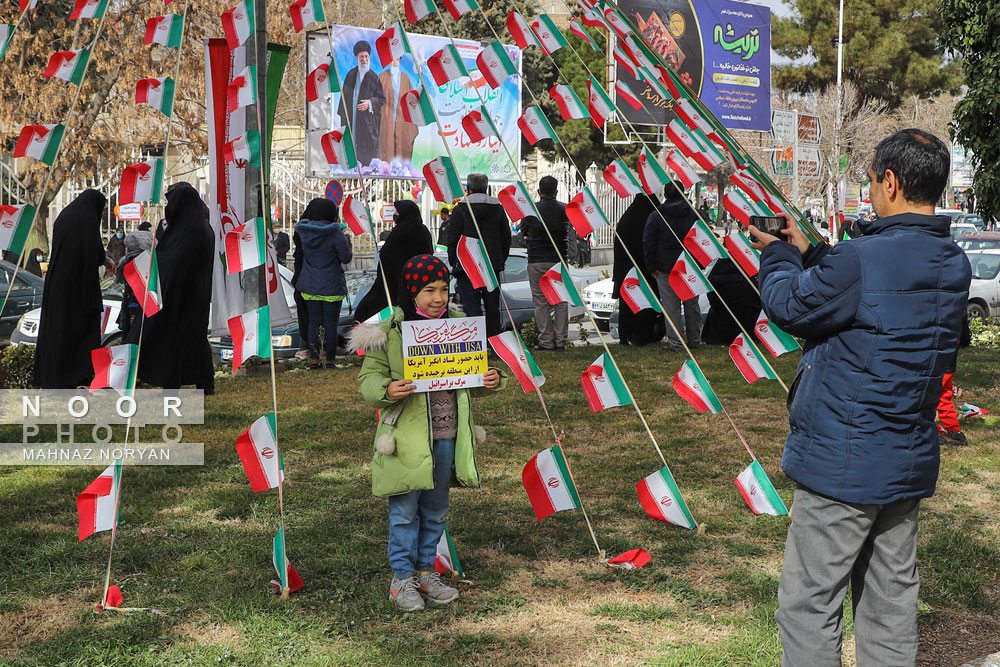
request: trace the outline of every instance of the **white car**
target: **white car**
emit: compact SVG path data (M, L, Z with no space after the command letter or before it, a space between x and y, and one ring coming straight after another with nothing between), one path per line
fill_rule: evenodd
M966 255L972 268L972 276L967 311L970 318L983 318L1000 316L1000 249L989 249L985 250L967 251Z
M973 234L978 232L976 226L970 223L952 223L950 226L950 233L953 239L957 240L969 234Z
M609 331L610 316L617 306L618 300L612 298L613 288L613 279L608 278L597 282L582 290L582 294L584 301L593 312L601 331ZM707 295L703 294L698 297L698 302L703 318L707 315L710 305ZM714 265L710 265L705 271L706 276Z
M503 289L506 294L529 301L532 299L527 273L527 250L518 248L512 248L505 265L503 279ZM571 266L570 274L574 282L580 290L585 301L587 300L586 291L594 284L601 280L598 272L590 269L581 269ZM569 309L569 319L576 319L585 316L584 308L571 305Z

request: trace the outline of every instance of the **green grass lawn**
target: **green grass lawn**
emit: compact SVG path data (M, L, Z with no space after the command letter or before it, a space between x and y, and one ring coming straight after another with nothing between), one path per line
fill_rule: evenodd
M579 384L580 373L600 352L591 347L537 356L547 378L544 393L599 541L609 556L641 546L654 558L642 571L616 571L600 565L580 512L562 512L538 523L520 483L521 468L552 440L537 399L516 388L475 403L476 419L489 433L478 453L483 489L454 489L448 524L471 585L449 608L402 616L387 601L386 501L371 498L369 473L375 412L359 402L355 366L324 373L293 370L278 374L279 431L287 474L285 493L288 555L307 585L285 603L270 591L272 537L278 526L276 492L252 493L234 449L235 437L270 406L269 376L225 377L206 401L206 425L185 429L185 441L207 443L204 467L137 467L124 470L119 536L114 553L112 582L121 585L127 606L156 606L167 615L92 613L102 588L110 533L77 542L76 496L101 471L94 467L0 469L0 663L21 664L539 664L608 664L646 662L668 665L778 665L781 653L773 616L787 517L754 517L732 483L750 459L723 415L698 415L672 391L669 381L683 358L654 349L620 349L616 354L703 534L652 521L639 506L634 485L661 465L632 408L623 407L591 415ZM921 663L954 664L1000 649L1000 438L995 417L968 422L969 447L944 451L938 493L924 504L918 559L921 570ZM787 504L794 486L779 470L787 422L784 394L775 382L746 385L723 349L704 349L698 355L708 377ZM995 350L963 351L956 381L966 392L963 400L1000 411L1000 357ZM776 363L781 375L790 382L798 354L787 354ZM20 441L20 430L0 429L4 441ZM850 622L845 650L854 664Z

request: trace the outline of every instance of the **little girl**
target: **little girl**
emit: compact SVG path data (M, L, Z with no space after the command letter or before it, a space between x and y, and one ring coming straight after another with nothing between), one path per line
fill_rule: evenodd
M393 573L389 596L401 611L423 610L426 601L436 604L447 604L458 598L458 590L443 583L434 569L437 545L443 533L449 502L449 489L453 476L461 486L479 487L473 446L485 438L485 432L473 422L470 397L503 388L506 379L494 368L483 375L484 388L463 389L415 394L412 381L404 379L401 322L462 315L448 310L449 272L443 261L431 255L418 255L404 264L395 310L389 321L357 327L352 334L352 348L364 350L365 358L359 376L361 396L370 405L380 410L372 469L373 495L389 499L388 559Z

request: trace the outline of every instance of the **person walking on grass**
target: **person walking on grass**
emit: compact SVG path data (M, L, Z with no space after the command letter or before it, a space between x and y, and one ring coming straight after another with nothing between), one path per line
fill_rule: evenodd
M462 316L448 309L450 272L444 262L430 254L411 257L404 265L394 313L386 322L361 325L352 331L350 347L365 354L359 377L361 395L366 403L380 411L372 466L372 494L389 499L388 559L393 575L388 596L401 611L419 611L428 603L443 605L458 599L458 590L443 583L434 569L437 545L442 535L449 506L449 489L453 476L461 486L478 487L480 482L473 448L485 440L485 432L474 424L470 398L503 389L507 380L498 370L490 368L483 376L484 387L416 394L411 380L404 380L404 367L401 322Z
M541 277L563 258L569 263L567 252L570 223L565 211L566 204L557 200L558 181L552 176L544 176L539 180L537 208L542 218L541 222L535 215L526 216L521 223L521 234L526 239L527 257L527 273L533 302L535 318L540 334L535 350L564 350L568 338L568 305L565 301L551 306L540 286Z

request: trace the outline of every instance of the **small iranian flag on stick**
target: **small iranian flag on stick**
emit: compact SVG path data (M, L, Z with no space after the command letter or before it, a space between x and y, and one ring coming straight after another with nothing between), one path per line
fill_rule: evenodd
M322 0L295 0L288 9L296 32L300 32L308 25L313 22L326 23Z
M120 205L136 202L150 202L154 204L159 203L163 176L163 158L154 158L148 161L127 167L123 170L118 200Z
M226 234L225 241L227 270L229 274L238 273L264 264L266 257L266 232L264 218L258 217L232 230Z
M685 361L673 378L673 387L678 394L687 401L700 413L709 412L716 414L722 411L722 405L709 383L695 362L689 359Z
M64 126L60 124L50 125L28 125L22 128L15 146L13 157L29 157L39 160L47 165L52 166L64 133Z
M376 50L378 54L380 62L383 68L387 68L392 61L401 58L407 51L403 26L397 21L376 39Z
M703 143L697 130L690 130L676 119L667 124L666 133L671 141L684 155L698 163L701 168L708 171L725 161L725 157L706 139Z
M754 513L758 515L767 514L774 516L783 516L788 514L788 510L767 475L758 461L754 460L734 481L744 499Z
M435 122L435 115L429 95L424 94L423 88L411 90L403 94L400 99L400 108L404 120L419 126L424 126Z
M245 0L234 7L224 12L221 17L224 33L230 50L234 50L244 43L254 31L255 20L254 9L254 0Z
M620 43L613 49L613 57L618 66L624 69L628 74L634 78L639 79L640 75L639 68L628 52L627 53Z
M436 8L432 0L404 0L404 14L407 21L412 24L417 22L428 15L435 12Z
M555 305L564 302L577 306L583 306L583 302L578 289L564 263L558 263L548 270L539 280L539 286L550 305Z
M33 222L36 210L33 205L0 205L0 249L9 251L16 255L20 255L22 253Z
M244 134L223 145L223 157L225 162L241 161L243 165L249 165L255 167L260 167L261 163L260 152L260 133L256 131L250 131Z
M623 15L618 10L613 7L609 7L604 10L605 23L616 33L619 38L623 38L632 33L632 29Z
M750 224L750 217L756 215L767 216L770 212L761 204L748 202L744 195L738 191L730 189L723 197L723 208L745 226Z
M629 307L634 314L646 309L652 309L658 312L662 312L657 299L651 288L644 277L633 267L627 274L621 286L621 298Z
M467 13L480 8L476 0L443 0L445 7L454 20L457 20Z
M588 81L588 110L593 123L599 128L603 126L607 119L615 109L614 104L595 78L591 77Z
M519 48L524 49L530 46L537 46L541 49L541 44L521 14L512 9L508 14L506 21L506 25L512 37Z
M304 583L300 576L287 557L283 528L279 528L278 532L273 540L272 563L275 572L278 576L278 580L270 582L273 587L277 588L283 598L288 593L297 591L303 587Z
M542 111L536 106L530 106L522 113L517 122L519 128L527 141L533 146L539 141L543 139L550 139L558 143L559 140L549 122Z
M159 44L168 47L180 47L183 28L183 16L171 14L163 16L156 16L147 20L143 45Z
M607 561L608 565L614 567L627 570L640 568L646 565L652 560L650 554L646 551L642 549L633 549L625 552Z
M469 74L455 46L449 43L429 58L426 64L437 86L443 86L462 77L468 77Z
M522 472L522 480L532 506L539 522L556 512L580 508L580 501L560 445L556 445L540 452L527 463Z
M696 219L690 230L683 239L684 246L695 260L704 268L714 261L726 256L726 250L715 235L701 219Z
M601 13L588 4L583 0L576 0L582 12L582 22L587 26L601 29L607 32L608 27Z
M724 238L725 245L731 256L740 266L747 275L751 277L755 275L759 272L759 263L760 253L751 247L749 239L740 231L735 231Z
M69 16L69 20L88 19L99 19L103 17L106 12L108 4L108 0L75 0L74 8Z
M570 21L570 32L575 36L587 43L593 50L597 51L601 50L594 41L586 30L583 23L578 19L575 18Z
M711 286L695 262L686 251L677 261L670 274L668 280L671 287L682 302L713 291Z
M162 296L160 292L158 273L158 268L155 257L155 248L145 250L125 265L123 271L126 281L131 288L146 317L151 317L162 309Z
M580 119L588 118L589 114L583 103L570 86L563 84L555 84L549 90L549 96L556 102L563 120Z
M761 311L755 325L755 334L774 357L778 357L785 353L800 349L794 338L771 323L764 311Z
M14 34L14 27L8 24L0 24L0 58L2 58L5 53Z
M243 465L252 489L256 493L278 487L284 479L282 456L277 443L275 414L273 412L260 417L245 431L237 439L235 445L237 453Z
M96 348L91 351L92 360L95 376L89 387L90 392L110 387L121 396L131 396L134 388L136 365L138 354L138 346L129 344L106 347Z
M648 476L637 484L637 492L641 505L648 515L656 520L680 526L689 529L696 529L697 525L686 504L668 468L664 467Z
M227 110L230 114L238 109L257 103L257 95L256 66L251 65L244 68L227 86Z
M651 196L661 195L667 185L671 183L671 180L652 152L644 146L637 162L639 175L642 182L644 191Z
M534 215L534 209L526 186L523 182L519 181L500 190L497 197L503 207L505 212L512 222L518 221L529 215Z
M442 575L453 574L462 580L465 576L454 545L446 526L437 545L434 567L435 571Z
M233 371L237 369L248 359L254 356L265 358L271 358L271 345L269 307L263 306L255 310L229 319L228 325L233 343Z
M321 145L332 172L335 164L346 170L357 167L357 161L350 127L346 127L341 130L336 130L323 134L321 138Z
M634 110L638 110L642 108L643 104L640 98L633 92L629 86L619 79L615 84L615 93L622 99Z
M464 192L457 172L450 157L446 156L441 156L426 164L423 168L422 172L436 200L445 203L449 203L463 196Z
M330 92L329 77L329 63L324 63L313 70L307 75L306 86L306 103L315 101L321 97L325 97Z
M545 383L545 378L529 351L516 331L507 331L489 338L489 343L498 356L508 365L517 378L524 392L529 393L534 391Z
M137 83L135 97L136 105L147 105L159 111L169 118L172 114L172 108L174 99L175 87L173 79L168 77L140 79Z
M502 85L510 75L515 74L517 71L505 49L498 41L492 41L477 56L476 61L480 72L491 88L495 89Z
M683 97L675 103L675 112L682 121L690 128L701 132L711 139L716 136L716 130L710 122L690 99Z
M83 49L74 51L61 51L53 53L43 74L43 78L57 78L78 85L82 82L86 69L90 54L89 50Z
M624 381L615 365L605 352L582 373L581 382L587 400L592 412L598 412L609 408L633 404Z
M540 14L531 24L532 31L537 38L545 55L550 55L559 49L567 45L567 41L550 17L546 14Z
M615 160L604 170L603 174L605 181L609 184L619 197L624 198L640 194L644 190L638 178L634 172L626 166L622 160Z
M79 528L78 533L78 540L82 541L94 533L113 529L117 522L118 516L119 486L122 466L120 459L106 468L87 488L78 495L77 502Z
M666 165L683 184L685 188L690 188L700 181L701 179L683 156L677 151L672 150L667 154Z
M478 143L489 137L499 136L487 110L482 105L479 109L472 110L462 118L461 124L467 135L471 143Z
M374 236L370 212L364 200L357 198L352 195L348 195L345 199L343 207L343 213L345 221L351 230L356 236L365 233Z
M473 286L477 289L484 288L490 292L498 288L499 284L486 252L485 247L480 239L463 235L458 242L457 253L462 268L465 272Z
M566 206L565 212L580 238L586 236L602 227L610 224L606 216L588 187L584 186L582 191L575 195Z
M776 376L755 344L740 333L729 347L729 355L747 382L752 383L762 379L776 379Z

